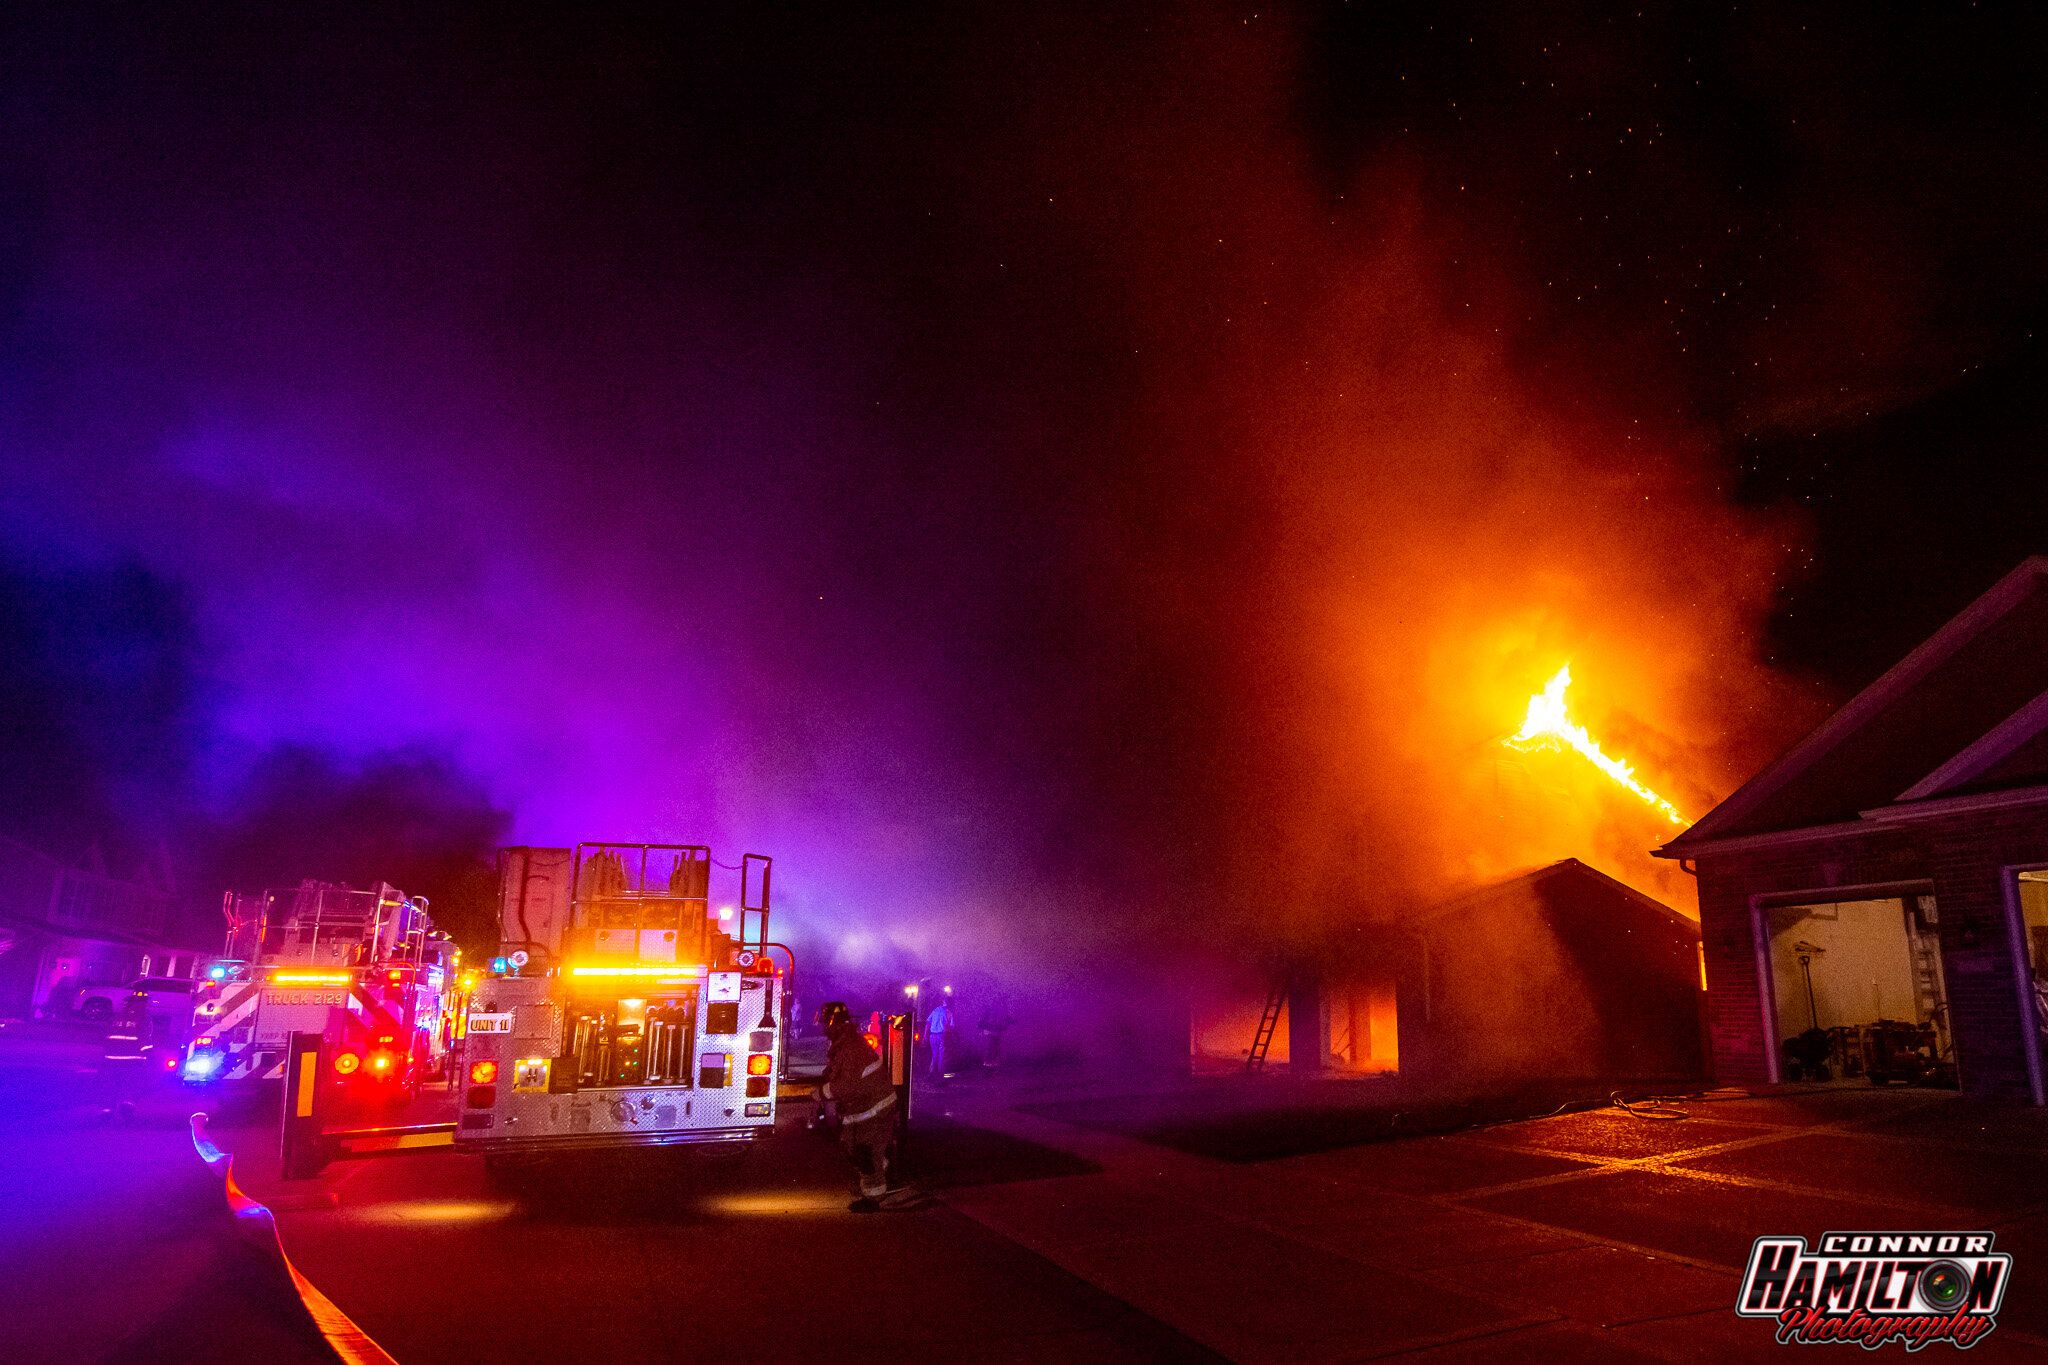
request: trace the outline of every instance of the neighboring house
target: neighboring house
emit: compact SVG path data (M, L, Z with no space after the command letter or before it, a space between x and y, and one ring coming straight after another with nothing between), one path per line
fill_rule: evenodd
M1715 1075L1727 1082L1750 1083L1788 1080L1802 1035L1825 1034L1838 1064L1859 1037L1918 1033L1966 1094L2044 1103L2042 974L2048 970L2048 557L2028 559L1834 715L1659 852L1698 875Z
M0 838L0 969L0 1018L73 1013L82 993L93 987L121 987L141 976L191 977L207 955L192 943L179 942L169 878L162 868L145 868L133 881L112 877L99 869L70 866L17 841Z
M1698 929L1689 918L1573 858L1415 911L1393 923L1359 926L1363 947L1346 967L1299 968L1270 1058L1282 1062L1319 1054L1323 1073L1398 1071L1405 1080L1432 1088L1491 1088L1547 1080L1683 1080L1704 1076ZM1197 1014L1194 1047L1198 1063L1241 1063L1259 1019L1251 982L1240 982L1236 997ZM1292 1064L1297 1075L1318 1068Z

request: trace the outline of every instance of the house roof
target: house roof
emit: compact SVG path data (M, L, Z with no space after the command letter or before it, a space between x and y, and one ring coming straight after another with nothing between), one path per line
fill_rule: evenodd
M2035 788L2048 781L2048 555L2028 558L1901 661L1695 824L1654 852L1663 857L1688 857L1715 842L1902 815L1919 803Z
M1555 882L1575 883L1585 889L1617 897L1681 926L1689 934L1698 934L1698 923L1680 912L1572 857L1516 877L1484 886L1428 907L1403 927L1418 927L1492 902L1545 888L1556 889Z

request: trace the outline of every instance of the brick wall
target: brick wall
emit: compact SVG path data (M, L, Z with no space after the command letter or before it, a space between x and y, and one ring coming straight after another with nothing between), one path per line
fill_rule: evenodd
M2013 959L2007 930L2003 867L2021 863L2048 863L2048 807L1976 813L1908 824L1878 824L1807 842L1702 855L1697 864L1701 926L1709 989L1708 1009L1712 1062L1716 1078L1731 1083L1761 1083L1768 1079L1764 1009L1757 969L1757 945L1749 906L1756 895L1841 889L1841 899L1856 899L1853 888L1922 879L1931 880L1940 918L1940 937L1959 1075L1964 1092L1975 1096L2032 1100L2021 1030L2034 1024L2021 1010L2016 986L2021 965Z
M1932 842L1933 871L1951 1016L1966 1093L2031 1100L2022 1031L2034 1025L2021 1011L2018 988L2025 979L2025 963L2014 956L2009 931L2004 868L2017 864L2048 862L2048 809L2036 808L1947 817L1926 827Z

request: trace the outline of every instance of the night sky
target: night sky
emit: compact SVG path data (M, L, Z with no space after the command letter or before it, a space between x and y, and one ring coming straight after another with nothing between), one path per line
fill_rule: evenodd
M1054 958L1172 935L1228 944L1241 925L1380 913L1534 863L1575 855L1691 907L1642 852L1671 832L1602 796L1535 813L1552 779L1498 762L1523 700L1569 659L1580 714L1643 777L1697 816L2047 538L2039 533L2048 221L2041 35L2021 7L1324 5L1295 8L684 7L660 20L391 6L50 6L14 17L0 53L0 625L0 831L74 858L94 844L121 870L161 840L197 898L309 876L391 880L463 912L494 843L665 838L775 854L786 927L846 967Z

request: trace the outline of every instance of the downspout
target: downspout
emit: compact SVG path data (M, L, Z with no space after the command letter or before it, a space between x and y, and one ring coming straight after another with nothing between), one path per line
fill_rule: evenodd
M1422 1004L1423 1024L1432 1024L1430 965L1428 941L1420 931L1411 929L1409 932L1415 936L1421 948Z

